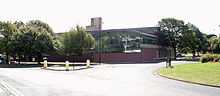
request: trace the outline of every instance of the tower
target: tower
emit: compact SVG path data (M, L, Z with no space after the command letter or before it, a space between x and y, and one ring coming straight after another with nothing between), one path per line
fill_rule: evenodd
M98 31L102 30L102 18L100 17L94 17L96 18L91 18L91 22L90 26L86 26L86 30L89 31Z

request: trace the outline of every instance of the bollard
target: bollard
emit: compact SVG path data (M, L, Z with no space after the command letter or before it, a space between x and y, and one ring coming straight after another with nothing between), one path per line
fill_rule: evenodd
M69 61L66 61L65 64L66 71L69 71Z
M43 68L46 69L48 67L47 60L48 59L44 59L44 63Z
M86 61L86 67L89 68L90 66L90 60L88 58Z

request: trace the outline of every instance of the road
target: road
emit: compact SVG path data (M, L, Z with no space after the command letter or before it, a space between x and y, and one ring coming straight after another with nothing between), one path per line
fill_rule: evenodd
M216 88L186 83L178 81L170 80L159 76L155 74L155 70L165 65L163 63L159 63L157 64L115 64L111 65L109 64L94 66L96 67L88 69L73 71L61 71L43 70L39 68L0 68L0 81L6 82L10 87L11 85L18 92L16 93L23 94L19 96L219 96L220 92L220 88Z

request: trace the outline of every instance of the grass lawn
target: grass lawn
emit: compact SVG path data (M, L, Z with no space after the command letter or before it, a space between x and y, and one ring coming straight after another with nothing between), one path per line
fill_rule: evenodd
M193 64L189 64L177 65L173 67L175 68L163 68L159 70L159 74L163 76L165 76L171 78L182 80L190 81L198 83L213 85L215 85L220 86L220 63L197 63Z

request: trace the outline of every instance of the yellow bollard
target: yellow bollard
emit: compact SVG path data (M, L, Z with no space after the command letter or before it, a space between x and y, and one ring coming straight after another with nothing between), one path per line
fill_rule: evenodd
M48 67L47 60L45 58L43 68L46 69Z
M86 67L89 68L90 66L90 60L88 58L86 61Z
M65 64L66 71L69 71L69 61L66 61Z

